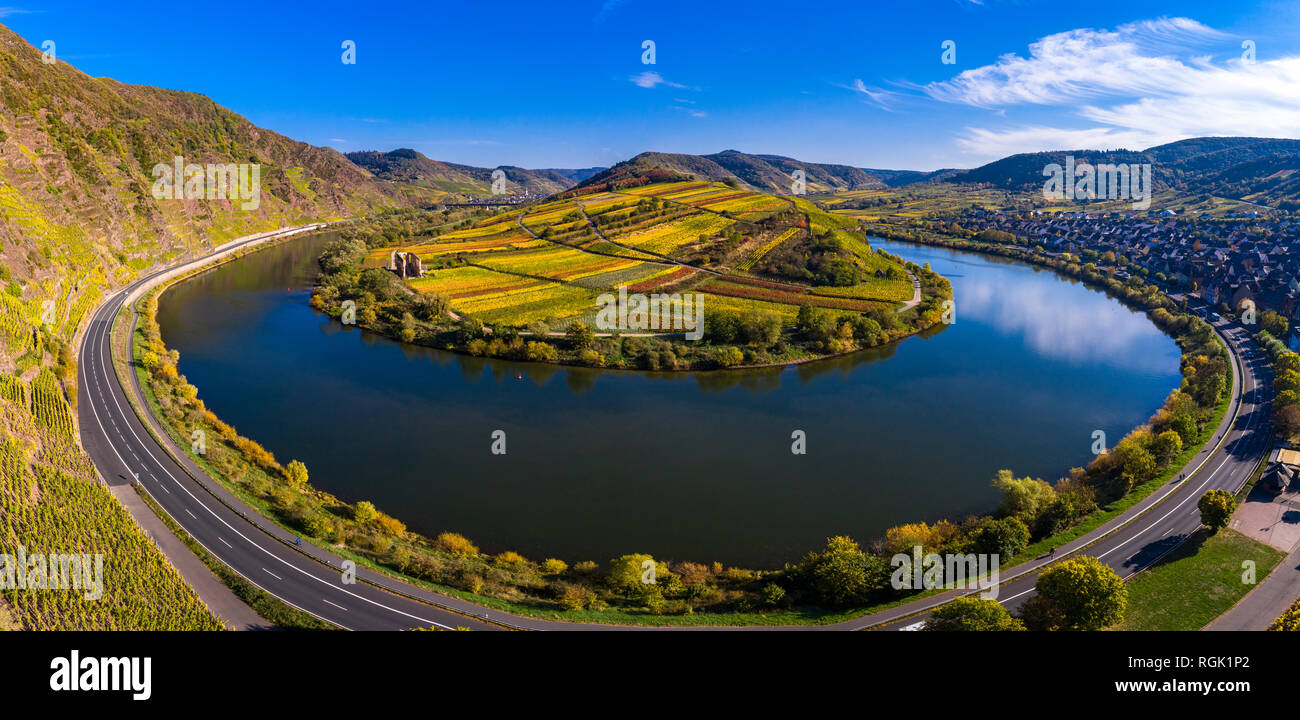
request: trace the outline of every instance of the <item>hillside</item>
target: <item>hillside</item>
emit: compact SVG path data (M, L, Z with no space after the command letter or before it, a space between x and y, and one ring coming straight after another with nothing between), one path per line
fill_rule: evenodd
M493 327L521 330L544 324L547 333L562 331L575 320L597 326L598 295L624 287L633 292L695 292L706 299L711 311L770 317L780 327L793 324L802 306L854 313L877 312L889 315L912 296L912 283L898 262L873 251L853 220L828 214L801 198L783 198L702 180L679 180L584 192L576 190L547 202L476 221L468 220L450 232L400 243L399 249L420 257L423 275L408 281L413 289L437 297L459 318L471 317ZM394 247L382 242L371 247L362 267L377 268L389 265ZM343 296L328 288L320 294L327 307Z
M1064 164L1066 156L1073 156L1076 162L1151 164L1156 191L1168 190L1229 197L1287 209L1300 208L1300 183L1295 176L1300 167L1300 140L1239 137L1204 137L1184 140L1139 151L1122 150L1106 151L1078 150L1016 154L970 170L956 172L948 180L957 183L986 183L1003 189L1036 191L1044 185L1043 167L1051 163Z
M415 150L404 148L388 152L372 151L353 152L346 155L348 160L384 181L404 183L468 197L483 197L491 195L492 173L497 169L504 170L507 183L507 193L542 196L564 191L600 172L605 168L565 169L527 169L510 166L487 168L470 166L433 160Z
M0 627L79 629L218 628L219 624L102 484L75 441L76 361L73 340L85 316L112 289L121 287L148 268L252 232L308 221L352 216L437 199L429 190L379 182L334 150L310 146L262 128L201 95L92 78L64 62L43 64L41 53L7 28L0 27L0 394L0 533L7 548L103 552L114 574L103 602L84 602L67 593L3 592L0 596ZM186 189L187 165L245 165L246 196L207 199L205 168L200 167L196 185ZM156 166L174 167L179 157L183 173L173 192L157 182Z
M0 371L30 372L40 361L42 348L31 345L30 328L43 323L46 337L67 340L106 287L118 286L145 268L249 232L310 220L351 216L432 197L428 191L380 183L333 149L314 147L259 127L204 96L89 77L66 63L43 64L40 52L6 28L0 28L0 235L3 269L5 346ZM178 156L187 164L259 163L261 196L255 204L232 199L176 199L155 197L155 165L172 166Z
M747 190L778 194L791 194L795 170L804 170L807 193L835 192L868 189L876 189L929 180L933 174L914 171L868 170L840 164L811 163L776 155L754 155L726 149L722 152L706 155L652 152L644 152L580 183L581 188L607 187L608 183L625 184L656 169L665 174L655 181L674 179L694 179L728 183Z

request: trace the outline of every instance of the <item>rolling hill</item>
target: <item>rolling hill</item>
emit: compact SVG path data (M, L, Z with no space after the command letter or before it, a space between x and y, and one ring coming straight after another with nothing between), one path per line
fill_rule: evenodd
M492 173L497 169L504 170L509 194L548 195L566 190L604 170L598 167L579 169L527 169L511 166L488 168L470 166L433 160L408 147L387 152L369 151L347 153L347 159L384 181L403 183L471 197L491 196Z
M1050 163L1064 164L1067 155L1092 164L1107 163L1151 163L1156 190L1172 190L1229 197L1287 209L1300 209L1300 140L1241 137L1203 137L1189 139L1137 151L1124 150L1104 151L1083 150L1028 153L1013 155L973 169L955 172L948 181L958 183L984 183L1011 190L1038 190L1044 183L1043 168Z
M868 170L840 164L811 163L777 155L754 155L726 149L722 152L706 155L653 152L644 152L591 177L579 184L583 188L630 182L656 168L673 177L688 178L733 184L737 187L758 192L790 194L795 170L805 171L807 193L883 188L928 180L934 174L914 171ZM667 176L656 181L672 179Z

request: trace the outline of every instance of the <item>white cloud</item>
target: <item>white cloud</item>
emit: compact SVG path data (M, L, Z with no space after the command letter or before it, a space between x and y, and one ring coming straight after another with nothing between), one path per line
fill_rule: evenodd
M1239 56L1240 43L1232 37L1187 18L1161 18L1123 25L1114 30L1078 29L1047 36L1030 45L1028 58L1008 53L992 64L962 72L953 79L924 86L921 90L933 99L983 108L1030 105L1061 108L1070 114L1059 127L1028 125L996 128L970 127L959 143L972 153L989 156L1045 149L1142 148L1184 138L1208 135L1300 136L1300 57L1285 57L1248 63ZM1231 52L1229 59L1217 62L1205 52L1207 47Z
M686 89L685 85L675 83L667 81L657 72L646 71L634 76L630 77L629 80L638 86L644 88L653 88L661 84L670 87L681 89Z

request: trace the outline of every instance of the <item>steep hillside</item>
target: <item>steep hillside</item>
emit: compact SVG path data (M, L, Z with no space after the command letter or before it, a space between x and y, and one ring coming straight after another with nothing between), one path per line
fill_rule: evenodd
M532 170L510 166L495 168L484 168L443 162L431 159L415 150L404 148L389 152L369 151L347 153L347 159L382 180L405 183L469 197L482 197L491 195L492 174L497 168L505 172L508 194L548 195L568 189L605 168L569 169L542 169Z
M48 349L41 339L70 339L79 321L107 287L117 286L149 266L249 232L307 220L352 216L391 206L405 206L429 192L381 183L334 150L311 146L258 127L200 94L121 84L110 79L90 77L64 62L43 64L41 53L8 29L0 28L0 227L5 343L0 371L31 372ZM249 164L247 189L253 190L252 165L260 168L259 192L244 199L175 199L156 196L155 166L174 167L178 157L187 164ZM183 196L184 174L174 195Z
M76 629L215 628L221 626L97 478L89 460L75 444L75 335L86 314L113 288L122 286L148 268L187 253L195 254L242 234L307 221L361 215L436 198L429 190L380 182L335 151L298 142L259 127L201 95L92 78L63 62L45 64L40 52L6 28L0 27L0 546L42 551L103 553L113 575L102 602L86 601L71 593L0 592L0 627ZM169 176L180 163L180 180L168 187ZM217 180L229 172L235 168L217 196Z

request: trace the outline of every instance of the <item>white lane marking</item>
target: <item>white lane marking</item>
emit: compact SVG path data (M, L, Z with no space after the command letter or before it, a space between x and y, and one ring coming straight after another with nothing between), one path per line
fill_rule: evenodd
M228 547L229 547L233 550L233 546L228 542L219 536L217 536L217 539Z
M337 586L312 574L279 557L241 532L222 518L181 483L153 453L128 422L127 427L138 443L155 463L182 490L200 507L249 544L286 566L337 591L397 614L416 620L427 625L433 625L450 630L449 626L392 607ZM111 378L102 351L99 364L105 378ZM118 411L124 418L128 417L115 395L109 394ZM101 329L100 338L106 337L106 331ZM166 484L159 484L166 491Z
M1239 437L1230 443L1225 443L1222 448L1225 452L1217 467L1208 473L1206 480L1197 490L1194 494L1190 495L1154 523L1111 550L1098 556L1099 560L1112 553L1125 547L1134 540L1139 538L1174 512L1182 505L1193 499L1199 499L1202 490L1214 477L1232 457L1239 445L1247 439L1246 434L1254 420L1256 413L1252 413L1247 416L1246 425L1240 432ZM999 601L1004 604L1035 590L1035 587ZM1245 377L1242 381L1242 387L1245 388Z
M265 568L260 568L265 572L278 580L284 580L281 577L271 572Z
M186 513L190 515L193 519L197 520L198 518L187 508L185 508Z
M92 401L91 407L97 423L106 440L110 440L109 445L123 465L129 469L125 462L117 451L107 434L106 429L94 408L94 404ZM93 333L93 324L92 331L88 333L83 345L86 349L84 356L88 358L93 356L96 345L91 340ZM195 541L209 553L220 560L220 556L214 552L195 535L184 527L183 523L177 520L177 524L181 526L182 530L186 530ZM256 581L252 578L240 572L227 562L226 564L235 572L260 589L273 595L269 589ZM284 602L294 608L314 616L324 621L323 618L307 609L299 606L283 598L279 598ZM107 331L107 321L100 321L100 328L104 331L101 335L101 339ZM85 369L89 366L86 363L82 363L78 371L82 373L89 372ZM100 308L97 314L102 314L104 310L108 309L107 304ZM167 490L166 486L160 483L159 486L170 495L170 490ZM350 629L344 625L336 622L335 624L345 629ZM219 539L229 547L233 548L230 544L219 537ZM118 292L119 295L124 295L129 288ZM152 493L149 493L146 486L144 491L152 497ZM118 310L115 308L112 313L115 316ZM151 479L156 479L154 476L150 475ZM105 302L111 302L113 298L109 298L111 299ZM118 308L123 304L119 303Z
M321 598L322 601L342 610L346 612L348 608L345 608L324 598Z

